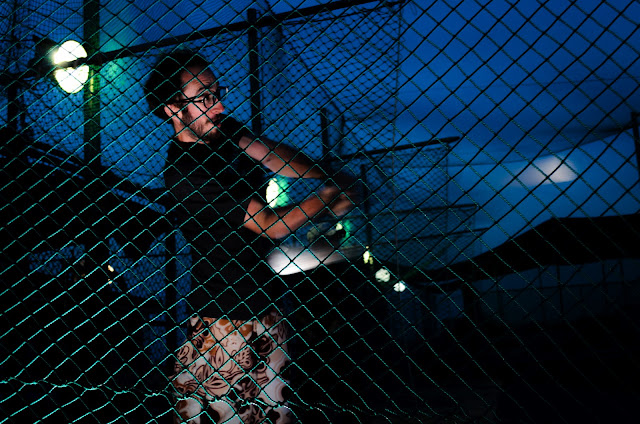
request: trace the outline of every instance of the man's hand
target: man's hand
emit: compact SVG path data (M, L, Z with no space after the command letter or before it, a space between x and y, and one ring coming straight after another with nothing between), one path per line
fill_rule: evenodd
M358 195L357 191L354 189L348 189L344 192L341 188L331 185L330 186L326 186L319 190L318 195L322 200L326 206L336 217L340 217L346 214L356 206Z

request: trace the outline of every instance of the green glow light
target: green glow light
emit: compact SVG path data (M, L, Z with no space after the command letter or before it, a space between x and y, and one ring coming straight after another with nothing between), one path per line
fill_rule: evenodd
M289 204L291 200L287 193L287 190L289 186L289 183L286 178L277 175L269 180L266 190L266 200L268 205L273 208Z

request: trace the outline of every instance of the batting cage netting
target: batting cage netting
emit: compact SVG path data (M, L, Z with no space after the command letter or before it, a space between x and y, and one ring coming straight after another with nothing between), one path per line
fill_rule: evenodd
M542 423L634 422L640 372L640 144L640 4L634 0L526 1L120 0L8 0L0 3L0 206L2 251L0 269L0 423L251 423Z

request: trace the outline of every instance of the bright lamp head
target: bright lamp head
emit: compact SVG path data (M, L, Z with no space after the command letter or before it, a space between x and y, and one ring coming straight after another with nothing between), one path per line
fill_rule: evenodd
M62 89L69 93L75 93L81 90L89 75L89 65L81 65L75 68L68 67L66 68L58 68L54 70L54 77ZM53 54L52 61L55 66L74 61L78 59L87 57L86 51L81 44L73 40L69 40L62 44Z

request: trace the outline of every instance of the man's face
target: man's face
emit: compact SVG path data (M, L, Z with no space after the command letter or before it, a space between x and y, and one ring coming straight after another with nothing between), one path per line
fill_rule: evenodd
M187 101L179 104L181 111L179 118L184 126L179 138L188 141L202 141L206 142L213 141L221 136L218 126L222 117L221 115L225 110L224 106L214 97L218 89L218 84L212 71L208 69L196 68L189 68L188 71L182 73L181 77L182 81L182 90L184 97L194 99L193 101Z

